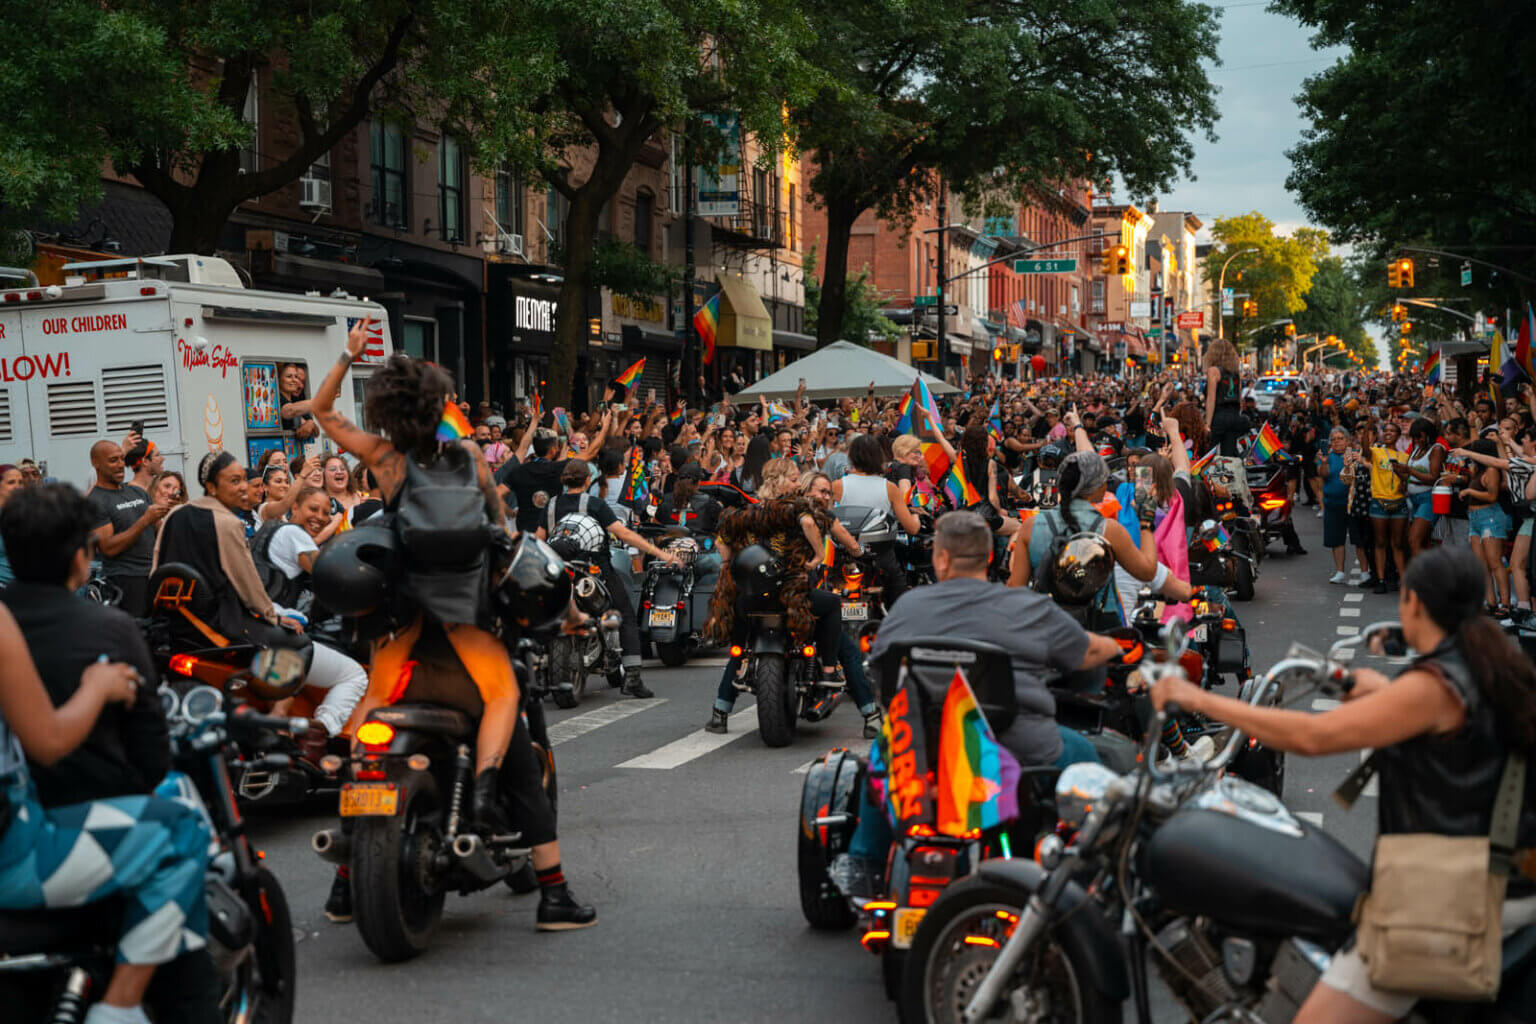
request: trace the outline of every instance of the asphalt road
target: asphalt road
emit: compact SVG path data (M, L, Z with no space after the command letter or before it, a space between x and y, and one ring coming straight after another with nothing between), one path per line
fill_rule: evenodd
M677 670L647 669L656 700L633 701L599 688L577 710L551 712L562 791L560 813L564 868L576 894L599 907L600 924L580 932L540 934L533 929L537 895L515 896L501 886L467 897L449 896L443 924L429 953L395 966L377 963L351 926L332 925L321 914L333 870L308 851L309 834L334 822L322 808L255 815L250 826L270 865L284 883L300 937L298 1021L368 1020L377 1024L533 1020L551 1024L615 1021L787 1021L892 1022L894 1014L882 993L878 963L848 934L810 931L797 906L795 864L796 814L803 767L831 745L860 745L858 716L842 707L827 722L806 726L793 746L769 750L757 738L750 698L743 698L726 738L702 732L723 658ZM1311 509L1299 509L1298 525L1310 555L1265 559L1254 602L1239 607L1259 672L1298 641L1319 649L1377 619L1395 617L1395 598L1325 583L1332 566ZM1357 756L1289 760L1285 800L1365 856L1374 832L1374 800L1367 796L1347 815L1328 796L1357 760ZM1180 1018L1162 1000L1158 1020Z

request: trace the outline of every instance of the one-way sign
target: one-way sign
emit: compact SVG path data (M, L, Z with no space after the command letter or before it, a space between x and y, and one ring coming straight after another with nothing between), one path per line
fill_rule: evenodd
M932 305L919 302L914 309L914 314L919 316L927 314L937 315L938 309L937 305ZM957 316L959 312L959 307L955 304L948 304L943 307L944 316ZM923 296L919 296L918 299L926 298Z

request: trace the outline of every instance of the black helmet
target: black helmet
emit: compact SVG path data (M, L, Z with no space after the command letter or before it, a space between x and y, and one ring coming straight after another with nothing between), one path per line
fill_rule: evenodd
M1090 533L1077 533L1068 538L1051 567L1049 588L1052 596L1062 605L1081 606L1092 600L1110 580L1114 563L1113 553L1107 541L1101 535Z
M334 537L323 546L316 558L311 575L314 595L319 603L336 614L346 617L361 617L387 606L393 584L398 581L401 565L396 546L395 534L390 524L371 520Z
M1060 442L1050 442L1040 448L1037 457L1037 464L1039 468L1049 470L1058 469L1063 459L1073 450Z
M571 578L562 560L550 545L526 533L512 554L505 571L497 580L494 590L495 603L505 619L524 629L540 629L552 623L565 614L571 598L572 589Z
M732 563L732 577L738 589L747 597L766 599L776 596L779 589L782 566L770 551L760 545L751 545L737 554Z

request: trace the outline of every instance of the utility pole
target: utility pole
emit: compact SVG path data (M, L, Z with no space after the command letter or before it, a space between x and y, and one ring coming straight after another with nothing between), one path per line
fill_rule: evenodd
M938 375L941 380L946 379L947 347L947 320L945 308L946 296L948 222L947 217L947 185L940 177L937 214L940 227L937 246L938 259L936 304L937 310L936 353L938 360Z
M685 223L684 232L685 261L683 283L683 373L686 379L683 387L690 408L699 408L700 402L699 377L704 373L693 321L694 311L693 307L695 272L694 227L694 200L692 142L691 133L685 141L684 210Z

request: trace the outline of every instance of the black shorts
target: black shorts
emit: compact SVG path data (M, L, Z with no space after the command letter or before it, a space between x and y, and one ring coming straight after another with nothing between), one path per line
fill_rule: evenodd
M533 746L526 723L520 714L506 754L499 778L503 798L513 824L522 831L524 844L535 846L554 841L557 837L555 812L543 784L543 765Z

